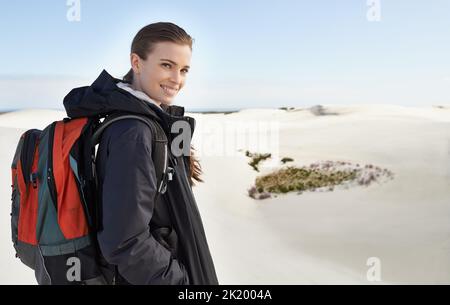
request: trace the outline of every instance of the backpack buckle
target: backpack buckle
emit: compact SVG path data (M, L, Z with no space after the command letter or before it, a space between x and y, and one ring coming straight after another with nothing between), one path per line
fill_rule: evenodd
M172 181L173 179L173 175L175 171L174 168L170 167L167 167L167 171L164 173L158 192L162 194L164 194L167 190L168 181Z
M173 175L175 171L174 168L170 167L168 167L168 173L167 171L168 181L172 181L173 179Z
M37 188L37 173L35 172L33 173L31 173L30 176L30 180L32 183L32 185L34 189Z

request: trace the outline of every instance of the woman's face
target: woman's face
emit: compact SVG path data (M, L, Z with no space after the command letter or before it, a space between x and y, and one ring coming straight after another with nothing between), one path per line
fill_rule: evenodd
M189 70L192 52L188 45L182 45L171 42L157 42L152 52L148 55L146 60L144 60L134 53L131 54L131 63L133 68L134 74L133 82L132 86L136 89L144 92L153 100L159 104L165 104L169 105L184 85L185 83L187 74Z

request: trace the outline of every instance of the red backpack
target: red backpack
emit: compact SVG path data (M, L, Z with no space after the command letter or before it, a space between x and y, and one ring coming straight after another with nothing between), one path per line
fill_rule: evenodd
M167 164L167 137L161 126L152 118L141 115L121 113L107 115L102 123L100 117L86 117L56 121L49 125L44 130L32 129L22 134L18 143L12 164L12 204L11 223L12 239L17 257L26 265L34 270L38 284L110 284L114 282L114 273L101 256L96 237L98 222L98 192L95 162L96 146L105 128L117 120L128 119L137 119L146 123L152 130L153 159L157 177L157 196L165 192L167 183L171 178L172 170Z

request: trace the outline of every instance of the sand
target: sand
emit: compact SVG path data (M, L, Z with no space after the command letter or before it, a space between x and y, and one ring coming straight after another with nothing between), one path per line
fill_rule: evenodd
M325 115L316 115L306 108L297 108L289 111L278 109L248 109L228 114L188 114L198 119L193 144L197 147L203 170L205 182L193 187L221 284L349 284L450 283L450 107L426 107L419 108L388 105L324 105ZM245 148L262 153L273 152L244 141L239 145L228 145L229 151L225 154L225 148L214 149L214 138L223 143L225 139L265 137L267 131L262 128L255 130L239 129L240 124L257 124L263 122L275 127L278 136L266 136L276 143L277 157L291 157L295 161L289 165L304 166L318 161L329 160L376 165L394 172L394 179L365 186L358 186L326 192L291 193L264 200L254 200L246 193L257 176L271 171L281 166L275 160L271 167L263 167L258 174L247 164L249 160L244 154ZM54 120L63 119L65 112L47 110L27 110L0 115L0 138L3 148L0 152L0 193L5 200L0 212L1 234L0 284L35 284L34 273L14 258L10 232L10 164L18 138L23 131L29 128L42 128ZM371 256L380 260L380 281L369 281L367 261ZM225 133L225 126L236 126L235 130Z

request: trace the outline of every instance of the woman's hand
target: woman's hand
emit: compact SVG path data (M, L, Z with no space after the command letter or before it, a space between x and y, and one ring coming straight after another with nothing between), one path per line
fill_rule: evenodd
M169 250L174 258L177 258L178 246L178 238L176 232L173 228L169 227L162 227L152 231L151 233L156 240L167 249Z

